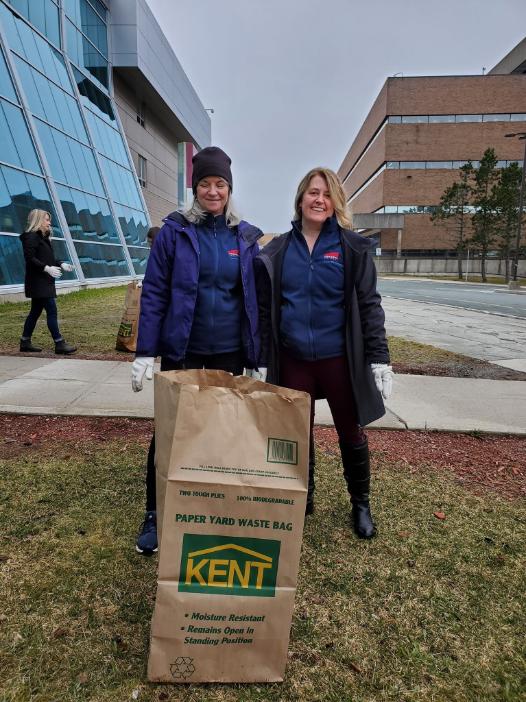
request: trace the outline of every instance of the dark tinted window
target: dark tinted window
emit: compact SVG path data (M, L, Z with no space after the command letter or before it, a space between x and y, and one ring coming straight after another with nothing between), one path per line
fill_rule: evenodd
M124 276L131 275L124 257L124 251L122 246L109 245L80 242L75 242L75 247L84 273L87 278L92 278L116 276Z

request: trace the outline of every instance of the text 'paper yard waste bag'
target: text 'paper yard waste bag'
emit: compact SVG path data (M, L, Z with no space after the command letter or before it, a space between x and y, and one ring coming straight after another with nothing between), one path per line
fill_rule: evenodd
M284 675L299 562L308 479L310 395L219 371L170 371L155 375L155 428L157 479L157 511L160 546L157 595L152 622L148 678L152 681L177 683L281 681Z

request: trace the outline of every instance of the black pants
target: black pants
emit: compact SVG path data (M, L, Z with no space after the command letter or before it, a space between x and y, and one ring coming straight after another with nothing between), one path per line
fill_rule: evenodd
M46 309L47 324L50 334L55 342L60 341L62 338L58 324L58 315L56 301L53 296L48 298L31 298L31 308L25 322L22 334L22 339L30 339L36 326L38 320L43 310Z
M235 352L207 355L188 354L184 360L185 361L175 362L168 358L161 358L161 371L201 369L222 370L237 375L242 375L244 367L244 357L241 351ZM146 511L152 511L156 509L156 483L155 460L155 434L153 434L148 453L146 479Z

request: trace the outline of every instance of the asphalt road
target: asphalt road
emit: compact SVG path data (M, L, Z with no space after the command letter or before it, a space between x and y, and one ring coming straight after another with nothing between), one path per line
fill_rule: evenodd
M382 297L446 305L462 309L526 319L526 295L514 293L503 286L493 286L486 284L479 284L444 282L429 280L380 278L378 284L378 288Z

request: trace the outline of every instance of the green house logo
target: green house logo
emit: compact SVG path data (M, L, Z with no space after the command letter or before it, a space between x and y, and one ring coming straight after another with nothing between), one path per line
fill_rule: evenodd
M227 536L191 534L184 534L180 570L179 591L203 594L218 594L239 596L274 597L281 541L252 538L242 538Z
M121 322L120 326L119 327L118 335L124 338L128 338L132 336L133 327L133 323L129 322Z

